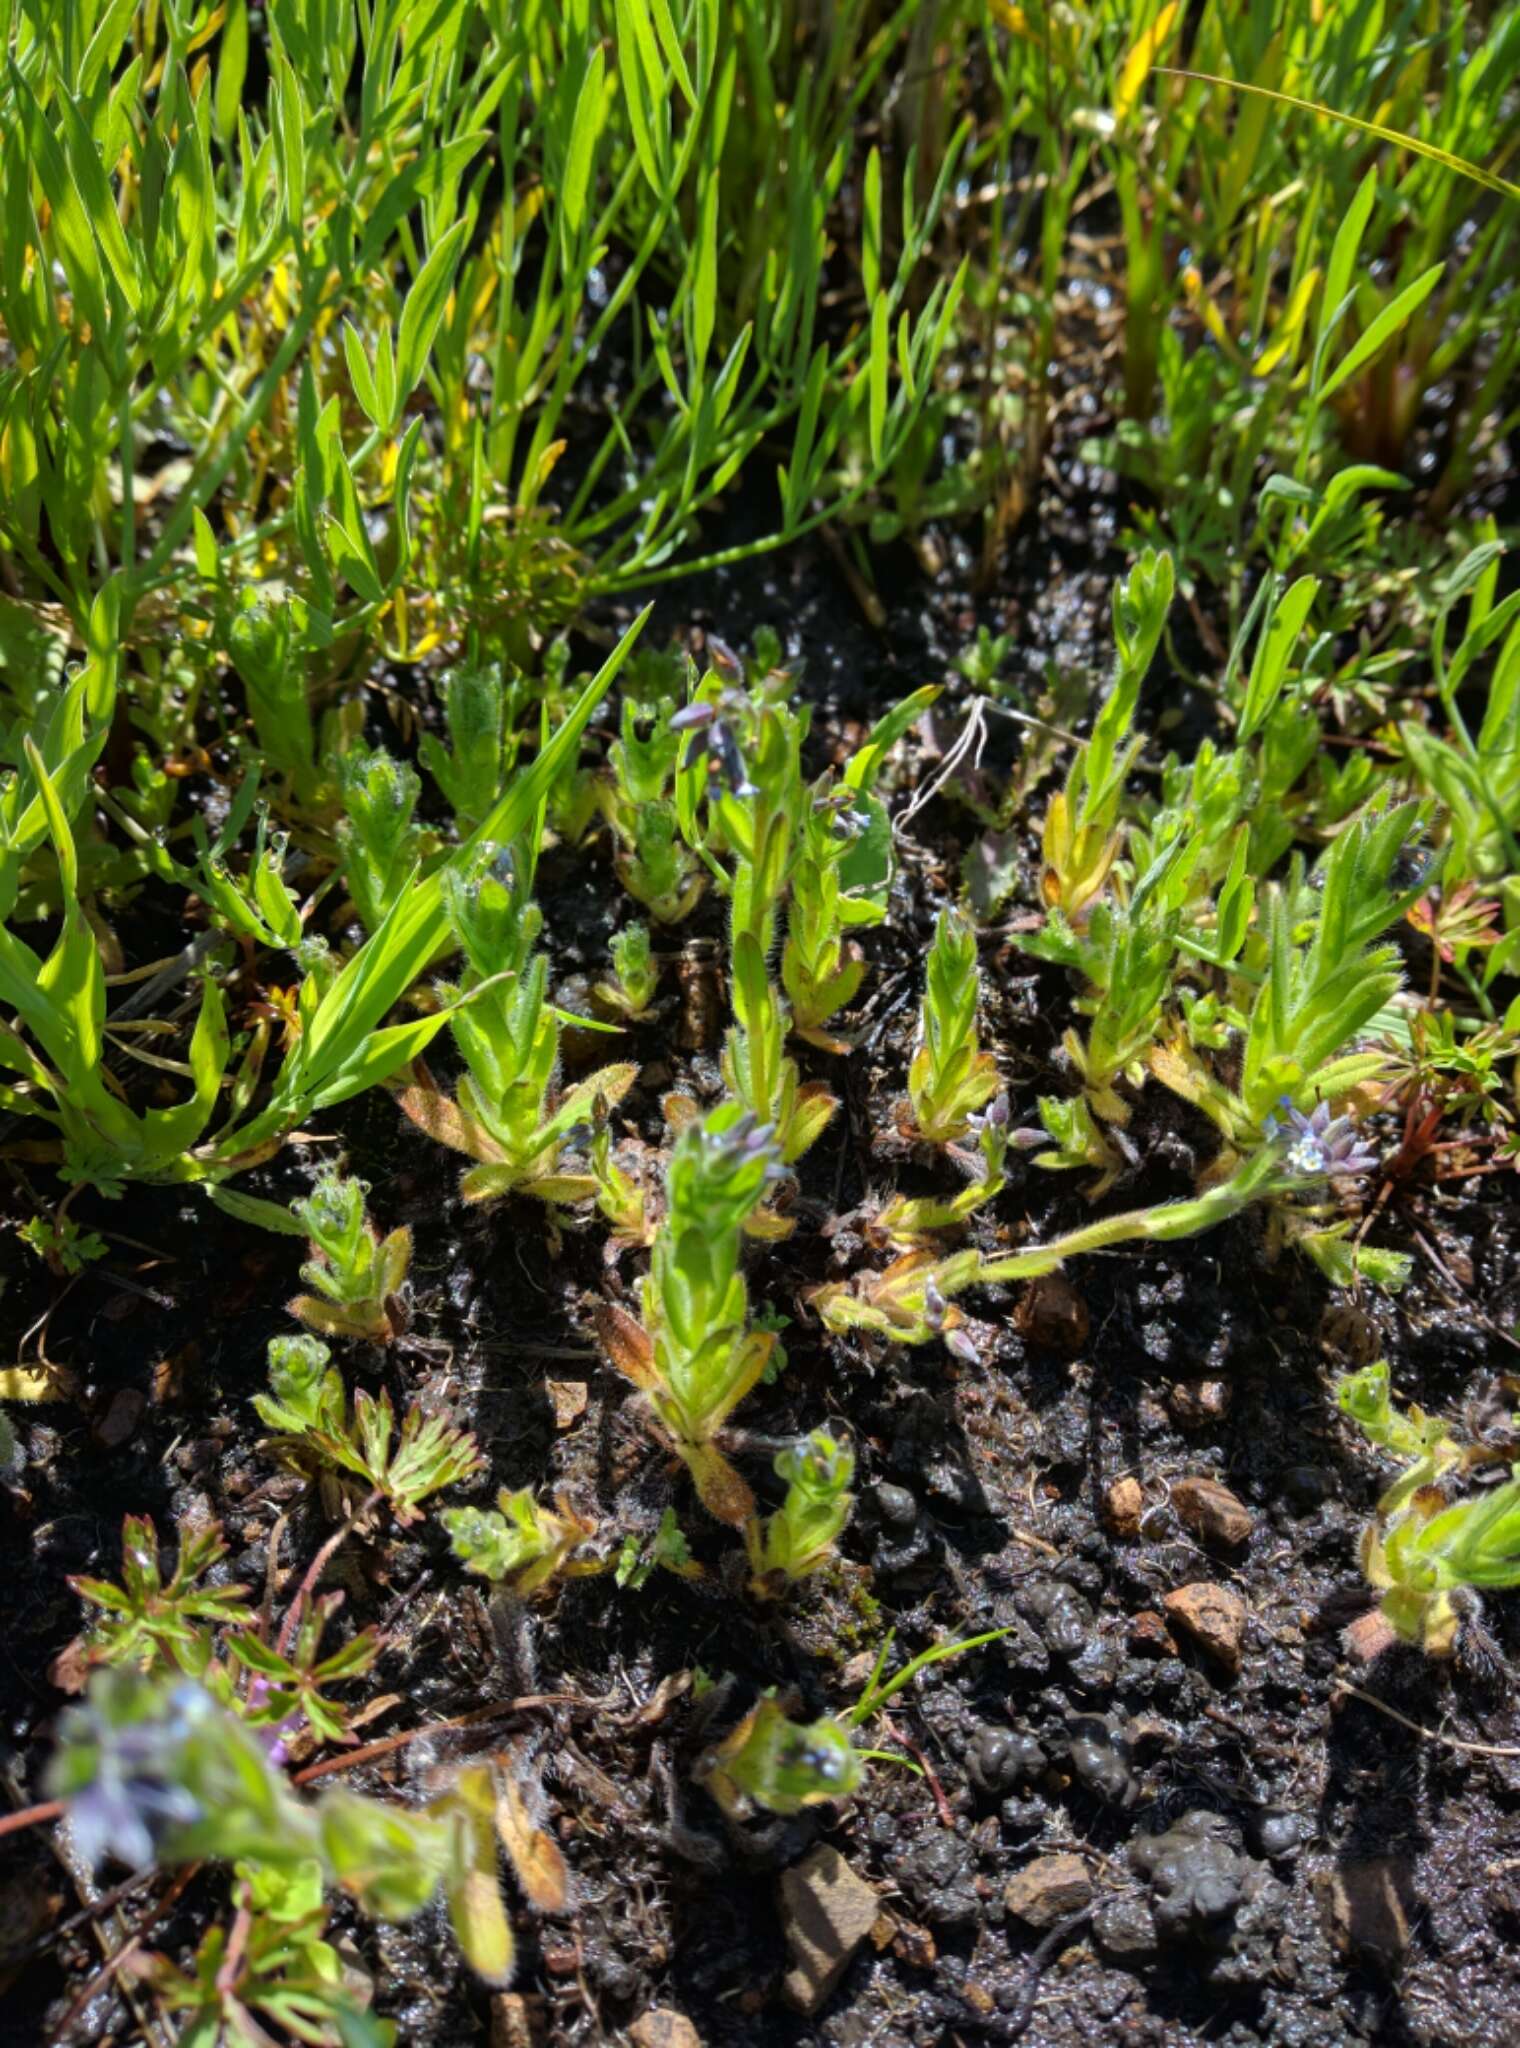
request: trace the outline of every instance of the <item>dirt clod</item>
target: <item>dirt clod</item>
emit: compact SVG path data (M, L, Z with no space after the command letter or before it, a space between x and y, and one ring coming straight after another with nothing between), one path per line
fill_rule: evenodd
M1030 1344L1040 1349L1070 1354L1080 1350L1090 1331L1090 1316L1086 1303L1073 1285L1060 1274L1049 1274L1034 1281L1020 1300L1014 1312L1013 1322L1016 1332Z
M1371 1609L1341 1630L1341 1641L1349 1660L1363 1666L1370 1665L1398 1641L1395 1631L1379 1609Z
M1069 1852L1039 1857L1015 1875L1004 1891L1004 1906L1009 1916L1037 1930L1046 1930L1089 1904L1094 1896L1094 1886L1080 1857Z
M779 1889L782 1924L794 1960L782 1987L788 2003L807 2016L816 2013L829 1998L855 1953L872 1932L880 1909L877 1894L833 1847L823 1843L781 1877Z
M1131 1617L1126 1634L1127 1647L1133 1657L1158 1658L1175 1656L1177 1647L1175 1640L1162 1617L1152 1610L1145 1610Z
M1179 1428L1186 1430L1198 1430L1225 1420L1231 1404L1231 1390L1227 1382L1215 1379L1179 1381L1170 1389L1167 1404L1172 1419Z
M147 1405L147 1397L138 1389L122 1388L114 1395L95 1428L96 1441L105 1449L117 1449L129 1442L136 1432Z
M1190 1476L1177 1481L1172 1488L1171 1500L1181 1521L1208 1543L1231 1549L1245 1545L1255 1523L1250 1510L1223 1484L1207 1477Z
M1207 1582L1197 1582L1172 1591L1163 1599L1164 1614L1227 1675L1234 1678L1240 1672L1247 1609L1242 1598L1230 1588Z

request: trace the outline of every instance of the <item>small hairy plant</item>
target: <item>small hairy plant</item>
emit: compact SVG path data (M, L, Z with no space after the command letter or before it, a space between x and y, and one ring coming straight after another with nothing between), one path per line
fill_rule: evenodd
M472 1475L485 1463L473 1437L438 1416L425 1416L418 1405L407 1408L398 1433L389 1392L374 1397L361 1388L348 1405L340 1371L330 1364L329 1347L311 1336L271 1340L268 1349L269 1392L252 1396L259 1418L276 1433L270 1448L288 1465L311 1476L326 1472L360 1482L361 1490L379 1495L403 1525L420 1519L422 1503L435 1493Z
M466 664L449 670L440 684L448 743L428 732L418 739L418 757L452 809L462 836L481 823L497 803L515 768L521 741L515 727L523 694L521 683L507 684L499 664Z
M414 769L380 750L357 745L340 758L339 784L344 814L339 826L346 884L365 929L371 933L377 931L400 894L412 881L421 849L421 834L413 819L422 784Z
M938 697L938 689L926 688L914 693L884 716L838 775L815 782L801 813L800 840L791 869L786 941L782 954L781 979L792 1009L792 1027L799 1036L829 1051L846 1049L827 1028L832 1018L854 1000L865 974L864 960L846 932L879 924L885 917L893 868L891 829L886 810L872 790L894 745Z
M563 1092L556 1087L561 1017L547 998L547 959L533 949L542 919L530 899L531 859L484 846L467 872L451 871L444 880L445 903L469 969L464 983L445 993L452 1005L450 1028L467 1066L451 1102L422 1070L400 1098L404 1112L433 1137L479 1162L460 1181L463 1199L480 1202L519 1191L556 1204L589 1200L598 1190L591 1173L561 1171L561 1158L573 1131L588 1123L595 1103L617 1104L638 1072L631 1063L603 1068Z
M167 1581L163 1578L156 1527L149 1516L127 1515L122 1530L122 1575L120 1584L85 1575L70 1576L68 1584L99 1613L90 1633L88 1647L92 1660L111 1665L132 1665L145 1672L157 1666L178 1670L190 1676L203 1676L213 1656L212 1631L220 1626L250 1627L257 1617L245 1601L246 1585L205 1585L206 1574L229 1553L218 1523L181 1527L176 1566Z
M1382 1614L1398 1635L1436 1658L1456 1652L1464 1629L1479 1622L1482 1592L1520 1587L1520 1466L1499 1483L1451 1501L1447 1485L1474 1459L1445 1422L1414 1407L1401 1412L1392 1407L1387 1364L1380 1362L1342 1380L1336 1388L1338 1404L1372 1442L1396 1456L1405 1468L1378 1501L1375 1518L1362 1537L1361 1561L1369 1583L1379 1594Z
M765 1371L776 1341L773 1334L750 1327L747 1289L740 1267L745 1225L781 1171L773 1134L736 1104L725 1104L680 1131L666 1176L666 1213L652 1247L650 1270L639 1286L640 1317L609 1304L597 1313L597 1331L611 1362L645 1395L655 1420L691 1473L700 1500L720 1520L739 1527L755 1512L754 1494L718 1446L717 1438L732 1412Z
M726 1036L722 1059L723 1078L733 1098L760 1124L774 1131L782 1165L791 1166L816 1142L838 1108L838 1101L823 1082L801 1083L797 1064L786 1052L787 1011L768 975L759 941L748 931L735 932L732 985L735 1022Z
M926 986L922 1004L917 1045L909 1068L908 1088L913 1124L919 1136L930 1143L946 1144L966 1135L972 1114L982 1109L999 1090L999 1075L991 1054L981 1049L977 1031L977 1011L980 993L976 936L967 922L956 912L941 911L928 957Z
M562 1495L552 1510L536 1500L530 1487L500 1490L494 1511L468 1506L442 1509L439 1517L450 1537L453 1550L471 1572L507 1586L523 1598L548 1590L556 1578L583 1576L605 1570L604 1559L575 1557L595 1533L596 1524L579 1516Z
M611 940L613 978L597 983L595 992L607 1006L636 1021L648 1015L658 984L658 968L654 960L648 927L636 922L622 928Z
M782 1505L764 1520L757 1517L746 1524L745 1537L751 1570L751 1591L761 1598L772 1598L831 1561L837 1540L849 1519L855 1502L850 1490L856 1464L852 1449L821 1429L806 1440L779 1453L774 1464L775 1473L788 1484Z
M1141 741L1129 738L1141 686L1161 636L1174 589L1174 569L1170 555L1148 550L1114 592L1113 613L1117 666L1114 683L1097 717L1089 742L1075 755L1064 789L1051 799L1043 826L1044 874L1042 886L1046 906L1077 922L1105 885L1121 845L1117 828L1124 783Z
M315 1292L298 1296L288 1304L291 1313L310 1328L329 1336L343 1336L386 1345L406 1330L407 1317L401 1296L411 1259L411 1234L403 1225L382 1240L366 1213L364 1183L329 1170L320 1175L310 1195L292 1204L292 1212L306 1230L315 1256L301 1267L301 1279Z
M728 1815L739 1820L757 1808L785 1817L833 1800L846 1798L859 1786L864 1764L844 1727L827 1716L807 1725L790 1720L775 1698L767 1696L700 1762L698 1780Z

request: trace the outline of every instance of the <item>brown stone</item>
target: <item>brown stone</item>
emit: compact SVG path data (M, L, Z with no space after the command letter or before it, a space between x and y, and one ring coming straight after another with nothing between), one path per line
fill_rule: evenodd
M147 1406L147 1396L138 1389L122 1388L113 1396L104 1414L96 1425L94 1432L97 1443L107 1449L119 1448L128 1442L135 1433Z
M554 1417L557 1430L569 1429L585 1412L588 1404L588 1386L585 1380L559 1380L546 1378L544 1386Z
M1379 1609L1372 1609L1341 1630L1341 1641L1348 1658L1363 1666L1370 1665L1398 1640L1396 1632Z
M898 1924L892 1945L894 1954L909 1967L920 1969L931 1969L937 1960L937 1946L933 1936L928 1929L915 1923L902 1922Z
M1013 1325L1019 1335L1038 1348L1072 1354L1081 1349L1089 1334L1090 1318L1086 1304L1071 1283L1060 1274L1051 1273L1032 1282L1014 1310Z
M786 2002L807 2016L816 2013L831 1995L858 1948L871 1934L881 1906L876 1893L831 1845L822 1844L781 1876L779 1888L782 1925L794 1959L783 1985Z
M491 1999L490 2033L491 2048L542 2048L546 2037L544 2003L541 1997L511 1992L499 1992Z
M1179 1588L1163 1598L1164 1615L1231 1678L1240 1670L1247 1609L1240 1595L1226 1586L1201 1581Z
M1039 1857L1019 1871L1004 1890L1004 1906L1009 1916L1036 1930L1047 1930L1089 1905L1095 1893L1092 1882L1080 1857L1071 1853L1059 1853Z
M1177 1481L1171 1488L1171 1501L1181 1521L1207 1542L1226 1548L1237 1548L1247 1542L1254 1526L1251 1511L1221 1482L1201 1476L1189 1476Z
M1177 1382L1168 1393L1167 1405L1173 1421L1181 1429L1199 1429L1223 1420L1228 1413L1231 1401L1231 1392L1227 1382L1215 1379Z
M1397 1969L1407 1948L1409 1936L1408 1914L1403 1894L1404 1875L1396 1858L1378 1857L1348 1862L1336 1870L1328 1885L1328 1918L1331 1937L1341 1954L1372 1959L1391 1971Z
M1144 1502L1144 1494L1139 1480L1128 1474L1114 1481L1104 1496L1103 1519L1111 1534L1124 1539L1132 1539L1139 1534Z
M669 2008L652 2008L631 2024L629 2037L635 2048L702 2048L700 2037L692 2022L685 2016Z
M1132 1656L1162 1658L1176 1655L1176 1642L1161 1616L1153 1611L1145 1609L1130 1618L1127 1631L1127 1646Z

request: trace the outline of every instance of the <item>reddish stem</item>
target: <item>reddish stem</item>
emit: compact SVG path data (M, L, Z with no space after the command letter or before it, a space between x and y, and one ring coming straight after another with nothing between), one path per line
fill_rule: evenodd
M63 1801L53 1800L22 1809L0 1819L0 1836L19 1831L31 1826L43 1824L61 1817L64 1811Z

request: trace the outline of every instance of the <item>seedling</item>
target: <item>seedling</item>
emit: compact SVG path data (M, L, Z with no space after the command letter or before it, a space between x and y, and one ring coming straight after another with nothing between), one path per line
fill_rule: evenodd
M940 912L929 954L917 1045L909 1070L908 1091L914 1125L919 1136L930 1143L945 1144L967 1135L972 1115L983 1108L999 1090L999 1076L992 1055L979 1047L976 1016L980 992L975 934L963 918L949 910Z
M407 1319L402 1294L412 1254L409 1229L400 1226L382 1241L366 1213L364 1184L329 1171L320 1175L310 1195L292 1204L293 1213L309 1234L314 1257L301 1267L301 1279L316 1292L297 1297L287 1306L301 1322L325 1335L346 1337L387 1345L406 1329Z
M412 881L421 847L421 833L412 821L422 785L415 771L380 749L368 749L360 745L341 757L339 785L345 814L339 828L347 887L366 931L377 932L401 892Z
M529 898L532 862L486 847L466 873L449 871L443 887L451 924L467 959L467 979L444 995L454 1005L449 1024L468 1068L451 1102L422 1069L400 1098L405 1113L430 1135L479 1162L460 1182L466 1201L482 1201L521 1191L547 1202L568 1204L591 1199L598 1191L594 1175L560 1168L571 1134L587 1122L597 1102L615 1106L632 1084L638 1070L631 1064L604 1067L566 1090L557 1090L560 1021L547 996L547 959L531 950L542 920Z
M733 1097L756 1122L774 1131L782 1164L790 1167L816 1142L838 1108L838 1100L822 1082L801 1083L796 1062L785 1053L787 1012L767 974L759 941L748 931L735 931L733 954L733 999L735 1023L726 1036L722 1061L723 1077Z
M1043 829L1045 868L1042 887L1046 905L1076 924L1105 885L1122 843L1117 828L1124 783L1141 742L1130 737L1141 686L1160 639L1175 586L1171 556L1148 550L1114 592L1113 615L1117 665L1114 683L1096 719L1090 741L1075 755L1064 790L1051 799Z
M268 1363L270 1391L251 1397L261 1420L276 1433L270 1448L285 1463L311 1477L325 1472L348 1477L387 1502L399 1523L419 1521L423 1502L435 1493L472 1475L485 1463L472 1436L414 1405L406 1410L398 1436L389 1392L375 1398L361 1388L349 1408L339 1370L330 1364L329 1347L313 1337L271 1340Z
M500 1490L496 1510L461 1507L441 1510L440 1519L448 1532L455 1555L464 1562L466 1570L505 1585L524 1598L547 1591L556 1579L594 1574L606 1568L605 1559L576 1557L595 1533L596 1524L578 1515L562 1495L551 1510L536 1500L530 1488Z
M844 1727L827 1716L808 1725L790 1721L775 1698L767 1696L704 1758L697 1771L698 1780L731 1819L745 1819L756 1807L785 1817L831 1801L846 1798L859 1786L864 1764Z
M1014 1138L1007 1095L1001 1091L982 1113L970 1116L967 1130L977 1138L978 1156L974 1164L962 1151L953 1155L969 1176L966 1187L949 1199L896 1197L884 1205L869 1227L871 1234L897 1245L918 1248L938 1233L961 1225L1000 1194L1006 1185L1005 1166L1009 1147ZM1029 1134L1019 1134L1022 1143Z
M642 1588L654 1570L664 1569L681 1578L700 1580L705 1576L703 1567L692 1559L688 1543L673 1506L667 1506L653 1535L643 1542L634 1532L625 1537L615 1568L615 1581L619 1587Z
M852 1450L821 1429L803 1443L779 1452L773 1469L788 1485L782 1505L762 1522L757 1517L746 1524L745 1535L752 1575L751 1591L761 1598L772 1598L828 1563L835 1554L835 1545L851 1514L855 1500L849 1490L856 1466Z
M845 930L880 923L885 907L867 892L847 890L841 875L854 849L876 824L853 789L842 787L816 787L804 815L801 849L792 874L792 894L782 961L782 981L792 1008L792 1026L799 1036L829 1051L847 1049L826 1028L834 1016L853 1001L865 976L865 962L859 948L844 937Z
M610 1304L597 1313L597 1332L610 1360L643 1393L660 1428L690 1471L703 1505L720 1520L739 1527L754 1513L753 1493L719 1448L718 1437L730 1414L763 1375L776 1338L750 1326L747 1289L739 1266L744 1227L781 1171L774 1136L736 1104L725 1104L681 1131L673 1149L666 1179L666 1213L654 1243L649 1273L640 1285L640 1318Z
M497 802L514 771L521 741L515 728L525 693L516 681L509 688L498 665L465 665L448 671L440 686L447 732L447 746L433 733L424 733L417 744L420 760L452 808L462 836L482 822Z
M310 1602L302 1613L287 1652L251 1631L230 1638L227 1647L235 1660L254 1676L243 1718L251 1726L283 1730L302 1721L320 1742L351 1743L350 1710L327 1696L325 1688L366 1675L378 1660L382 1645L375 1629L363 1629L324 1656L320 1654L321 1640L328 1622L343 1604L344 1594L335 1591Z
M52 1217L36 1214L17 1227L17 1235L56 1275L73 1277L108 1254L107 1242L99 1233L82 1228L63 1212Z
M1412 1407L1401 1413L1392 1406L1387 1365L1380 1362L1342 1380L1336 1389L1339 1406L1371 1440L1404 1462L1404 1470L1379 1500L1375 1519L1362 1536L1361 1559L1369 1583L1380 1595L1381 1612L1398 1635L1436 1658L1456 1653L1464 1629L1479 1622L1482 1591L1520 1587L1520 1466L1495 1487L1450 1502L1447 1487L1471 1459L1446 1422Z
M91 1659L107 1665L133 1665L140 1671L171 1669L196 1677L204 1676L212 1657L212 1631L220 1626L251 1627L257 1617L244 1600L246 1585L205 1585L206 1574L229 1553L218 1523L181 1527L175 1569L166 1583L160 1570L158 1533L150 1517L127 1515L122 1529L122 1582L118 1584L81 1574L67 1580L74 1592L101 1612L88 1638Z
M610 1008L635 1021L643 1019L648 1014L658 986L658 968L653 957L648 927L641 923L633 923L620 930L611 941L613 978L596 984L595 994Z

